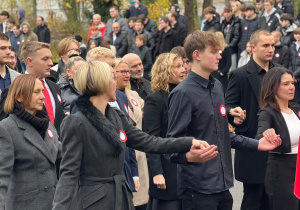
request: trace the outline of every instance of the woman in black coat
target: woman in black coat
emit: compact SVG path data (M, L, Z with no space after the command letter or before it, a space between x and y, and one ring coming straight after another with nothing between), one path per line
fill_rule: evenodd
M159 56L153 66L151 71L152 81L152 89L153 93L149 94L145 100L143 123L143 130L149 134L159 137L166 137L168 126L168 96L175 86L185 79L187 73L183 66L182 58L179 55L170 53L164 53ZM181 210L181 203L177 195L177 165L169 162L163 155L148 154L149 184L149 195L150 197L147 210L156 210L160 209L169 210L167 209L177 210Z
M219 60L218 71L212 73L213 76L221 82L223 87L224 93L226 92L228 84L228 73L232 63L231 56L231 50L228 44L226 44L223 34L220 32L216 32L216 33L221 40L224 40L223 43L224 49L221 53L222 58Z
M115 71L110 68L108 64L98 61L93 61L82 65L77 71L75 77L75 87L83 93L76 102L78 113L65 117L61 126L62 130L61 134L63 157L61 163L59 184L56 189L53 205L53 210L79 210L83 209L88 210L100 209L111 210L134 210L132 199L132 195L123 173L125 152L126 146L146 152L153 153L165 153L191 151L187 153L187 160L200 161L200 153L207 151L209 153L203 161L216 157L215 146L209 146L204 142L199 142L191 137L161 139L151 136L129 124L127 119L122 112L109 106L107 102L116 100L116 78ZM196 159L189 157L196 153Z
M299 206L299 201L294 194L294 187L296 164L300 132L299 128L300 124L299 114L300 108L299 104L291 103L293 99L295 91L294 80L292 72L284 68L275 67L265 75L262 84L260 96L260 105L261 109L259 113L257 139L258 139L264 136L268 139L271 135L279 134L282 140L282 145L269 152L265 180L266 192L269 198L270 210L280 210L285 209L294 210L298 210ZM270 130L270 128L274 128L274 130Z
M73 100L79 96L80 92L75 88L73 79L77 70L79 66L84 65L85 61L82 57L78 56L74 56L76 57L72 57L66 62L65 67L65 71L63 75L59 79L58 83L57 83L61 90L62 96L63 108L65 113L69 115L70 110L70 106Z

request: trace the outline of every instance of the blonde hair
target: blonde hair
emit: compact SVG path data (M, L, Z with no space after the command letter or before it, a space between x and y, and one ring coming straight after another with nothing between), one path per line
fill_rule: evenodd
M90 96L94 96L105 93L109 90L109 86L111 77L111 70L108 64L104 62L98 61L91 61L82 65L77 69L74 80L75 86L77 89L85 95Z
M4 107L4 111L7 113L13 113L16 104L20 104L22 107L22 104L27 105L30 103L37 77L33 75L29 74L24 74L17 77L10 86L7 97L5 101ZM19 100L20 98L24 101L22 103L18 102L18 98Z
M102 47L96 47L92 49L87 53L87 55L86 60L89 61L96 61L100 59L101 58L111 58L115 59L115 56L113 52L109 49Z
M68 49L72 42L74 42L78 47L79 49L79 45L78 41L71 37L67 37L63 39L58 43L56 50L59 57L60 55L60 57L66 54L68 50Z
M169 53L164 53L159 55L154 64L151 70L151 78L152 76L151 83L151 88L152 92L155 92L161 90L168 92L169 92L170 87L169 86L169 80L170 76L173 72L174 66L174 62L177 58L181 58L181 56L177 54Z
M116 70L119 64L123 63L129 66L128 62L127 62L121 58L116 58L115 61L115 66ZM129 81L128 84L125 88L129 90L131 90L131 86Z
M239 18L237 17L242 13L241 10L241 3L238 1L234 1L236 2L231 2L231 6L235 6L239 9L235 12L234 13L235 17Z
M218 37L220 38L220 42L222 42L221 45L223 49L224 47L224 49L229 46L225 41L223 33L219 31L215 32Z

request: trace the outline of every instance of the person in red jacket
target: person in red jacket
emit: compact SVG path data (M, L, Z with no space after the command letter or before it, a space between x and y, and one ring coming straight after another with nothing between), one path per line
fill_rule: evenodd
M106 25L105 23L101 21L101 16L99 14L95 14L94 16L93 14L93 21L92 26L94 25L98 26L99 31L101 34L102 38L104 38L105 28L106 30ZM91 31L91 27L89 30L88 38L89 40L92 34Z

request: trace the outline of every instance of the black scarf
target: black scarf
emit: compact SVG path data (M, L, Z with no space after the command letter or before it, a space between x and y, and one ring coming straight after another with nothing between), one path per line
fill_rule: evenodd
M84 116L88 119L95 128L100 131L101 135L105 138L105 140L115 147L115 151L114 156L119 156L122 150L122 148L120 138L120 129L118 126L118 122L116 116L118 115L115 110L108 105L107 106L105 112L105 116L91 103L88 96L82 95L80 96L79 96L76 102L75 102L78 109L78 110L82 112Z
M46 131L49 125L49 118L47 112L43 110L38 112L37 112L35 116L26 111L24 108L17 104L16 104L14 108L14 109L13 113L18 117L31 125L36 129L43 139L44 139Z

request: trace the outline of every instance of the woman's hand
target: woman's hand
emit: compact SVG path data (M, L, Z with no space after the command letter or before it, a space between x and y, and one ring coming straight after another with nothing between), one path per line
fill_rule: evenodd
M206 141L202 141L194 139L193 140L193 144L189 152L187 153L186 154L186 158L188 162L202 162L202 163L212 159L216 157L218 153L216 150L217 148L217 146L213 145L209 145Z
M276 142L279 136L280 139L279 135L276 134L274 129L273 128L269 128L271 129L267 129L264 133L263 131L263 136L266 140L272 144L276 144Z
M165 179L163 175L164 174L159 174L153 177L153 182L157 187L158 188L164 190L166 189Z
M246 110L242 110L242 108L241 107L238 107L231 109L229 113L234 117L234 119L233 123L237 125L241 125L244 121L246 118Z

